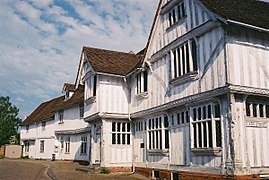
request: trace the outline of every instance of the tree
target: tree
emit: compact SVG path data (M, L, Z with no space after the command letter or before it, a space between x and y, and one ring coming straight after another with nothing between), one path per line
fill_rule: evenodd
M13 106L11 102L9 102L10 98L8 96L6 97L1 96L0 99L0 145L9 144L10 144L10 139L14 139L14 135L17 139L18 140L19 139L19 135L18 130L21 120L21 119L17 117L18 113L19 113L19 109L14 105Z

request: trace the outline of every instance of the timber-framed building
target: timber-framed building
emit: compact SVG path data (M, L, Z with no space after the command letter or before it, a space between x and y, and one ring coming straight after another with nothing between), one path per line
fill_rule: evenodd
M115 172L120 171L136 171L152 177L161 178L186 179L190 178L205 179L209 177L221 179L260 178L269 178L269 33L269 3L251 0L160 0L145 49L136 54L119 52L83 46L76 79L74 85L65 86L63 92L73 92L71 98L66 100L62 98L56 107L48 108L51 115L50 121L54 123L53 128L60 121L62 113L71 108L83 110L83 120L79 119L79 113L72 120L81 122L80 126L70 131L68 126L61 130L56 129L48 135L55 146L50 148L56 155L56 159L66 159L58 153L67 146L65 140L61 141L61 137L69 137L69 143L74 142L77 152L86 152L84 157L70 153L69 159L88 160L92 164L98 164ZM27 143L31 141L37 143L36 139L32 139L27 135L26 127L33 122L41 124L49 120L44 117L31 119L31 115L24 122L21 133L23 142ZM81 99L65 106L73 97L78 96L78 91L83 91ZM38 109L31 114L38 116ZM36 146L44 140L45 135ZM32 156L37 159L42 156ZM71 112L67 117L72 116Z

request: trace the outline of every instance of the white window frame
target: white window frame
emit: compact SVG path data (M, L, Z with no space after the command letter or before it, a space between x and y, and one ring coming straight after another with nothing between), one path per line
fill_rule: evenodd
M111 144L114 145L132 145L131 128L131 123L129 122L125 122L113 121L111 125ZM129 125L129 129L128 127Z
M97 76L98 75L94 74L90 76L85 80L86 84L85 82L87 88L86 89L85 94L86 100L96 96L97 90Z
M59 118L59 124L65 123L64 122L64 110L62 110L58 112Z
M69 154L70 153L70 149L71 145L70 146L71 142L70 144L71 140L71 138L69 136L65 138L65 154Z
M146 69L142 71L141 71L136 74L136 94L140 94L148 91L148 70Z
M246 116L251 118L268 119L269 117L269 103L264 102L260 101L250 100L246 100L246 105L245 103L246 108L245 113Z
M173 26L175 24L179 22L180 20L185 18L186 16L186 11L184 3L184 1L182 2L178 5L176 6L167 13L168 19L168 28Z
M87 136L81 136L81 145L80 154L87 154Z
M80 119L83 119L84 117L84 104L80 104L79 107L79 115Z
M149 151L152 150L169 150L170 133L169 132L169 121L168 116L164 115L162 115L160 116L154 117L147 119L147 143L147 148Z
M204 104L190 108L191 118L190 116L190 121L191 143L191 148L194 149L209 149L222 148L222 135L221 112L221 108L219 104L217 103L212 102L210 103ZM216 131L217 127L219 130L219 132Z
M25 151L25 152L29 152L29 148L30 144L29 141L27 141L24 143Z
M42 130L45 130L46 126L46 121L42 121L41 124Z
M44 153L45 149L45 142L46 141L42 140L40 142L40 153Z

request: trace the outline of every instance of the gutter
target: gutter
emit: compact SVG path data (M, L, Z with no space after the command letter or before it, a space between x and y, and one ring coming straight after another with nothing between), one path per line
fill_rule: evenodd
M119 75L107 73L99 72L95 72L95 74L100 75L112 76L116 77L120 77L124 78L126 76L122 75Z
M267 29L263 28L248 24L232 20L228 19L226 22L226 25L228 23L237 25L245 27L256 30L261 31L259 32L264 32L269 33L269 29Z

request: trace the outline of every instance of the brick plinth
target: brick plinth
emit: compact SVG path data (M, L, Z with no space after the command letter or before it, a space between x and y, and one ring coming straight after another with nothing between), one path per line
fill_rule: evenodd
M126 172L132 172L132 167L110 167L106 168L109 169L111 173Z
M178 174L178 179L183 180L226 180L260 180L260 179L259 175L254 174L248 175L242 175L228 176L220 174L199 173L195 172L191 172L179 171ZM155 169L139 167L135 167L135 172L139 174L143 175L147 177L151 177L154 175L152 174L154 171L158 171L159 177L161 179L171 179L171 177L172 171L161 169Z

